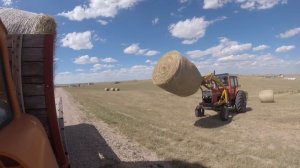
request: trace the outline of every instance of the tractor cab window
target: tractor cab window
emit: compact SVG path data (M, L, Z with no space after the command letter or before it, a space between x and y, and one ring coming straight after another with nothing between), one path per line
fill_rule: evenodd
M230 86L233 87L237 86L235 82L235 77L230 77Z
M0 129L6 125L10 120L11 122L12 116L12 112L11 114L10 107L8 101L7 90L6 86L4 70L2 56L0 52Z
M221 79L222 83L226 86L228 86L228 77L226 76L222 76Z

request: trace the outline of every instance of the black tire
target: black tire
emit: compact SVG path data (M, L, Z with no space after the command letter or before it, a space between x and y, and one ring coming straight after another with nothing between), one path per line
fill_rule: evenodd
M204 116L204 110L203 106L199 105L195 108L195 115L196 117L200 117Z
M235 103L236 110L239 114L240 113L246 112L246 108L247 102L246 93L244 91L240 90L240 92L239 90L236 96Z
M220 115L220 119L223 121L227 121L229 118L229 111L228 107L224 106L220 108L222 109L221 110L219 114Z

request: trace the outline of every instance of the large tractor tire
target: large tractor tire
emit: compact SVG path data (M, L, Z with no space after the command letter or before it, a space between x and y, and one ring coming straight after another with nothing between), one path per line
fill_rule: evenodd
M244 91L240 90L239 90L236 96L235 102L235 106L238 113L241 113L246 112L247 99L246 94Z
M220 108L222 109L221 110L219 114L221 120L223 121L227 121L229 118L229 111L228 107L224 106Z
M204 111L205 111L202 105L198 105L195 110L195 115L196 117L200 117L204 116Z

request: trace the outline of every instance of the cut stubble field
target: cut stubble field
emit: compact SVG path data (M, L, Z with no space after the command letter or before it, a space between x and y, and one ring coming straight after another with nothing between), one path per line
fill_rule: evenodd
M300 105L299 101L300 97L300 80L290 81L280 78L268 79L260 77L250 76L240 76L241 89L248 91L248 111L245 113L237 114L232 111L230 120L225 122L219 120L218 114L211 110L206 110L204 118L196 118L194 115L195 106L199 103L201 96L200 91L192 96L188 97L179 97L164 91L153 85L151 81L132 81L117 83L119 84L105 83L97 84L90 86L66 88L81 106L88 116L102 120L128 137L154 152L159 156L167 160L181 160L209 167L300 167ZM263 89L273 89L275 93L275 103L260 103L258 97L258 92ZM122 91L103 91L106 88L117 87Z

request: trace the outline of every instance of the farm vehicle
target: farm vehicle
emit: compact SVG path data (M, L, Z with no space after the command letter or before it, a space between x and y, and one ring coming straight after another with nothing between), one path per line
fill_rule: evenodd
M225 121L229 119L229 112L230 108L235 110L239 113L246 112L247 98L247 92L243 91L244 90L239 90L239 86L238 79L237 75L232 75L227 73L221 74L217 74L213 73L202 77L203 78L202 83L200 88L202 92L202 101L197 106L195 110L195 116L198 117L204 116L205 108L212 108L219 111L219 116L222 121Z

